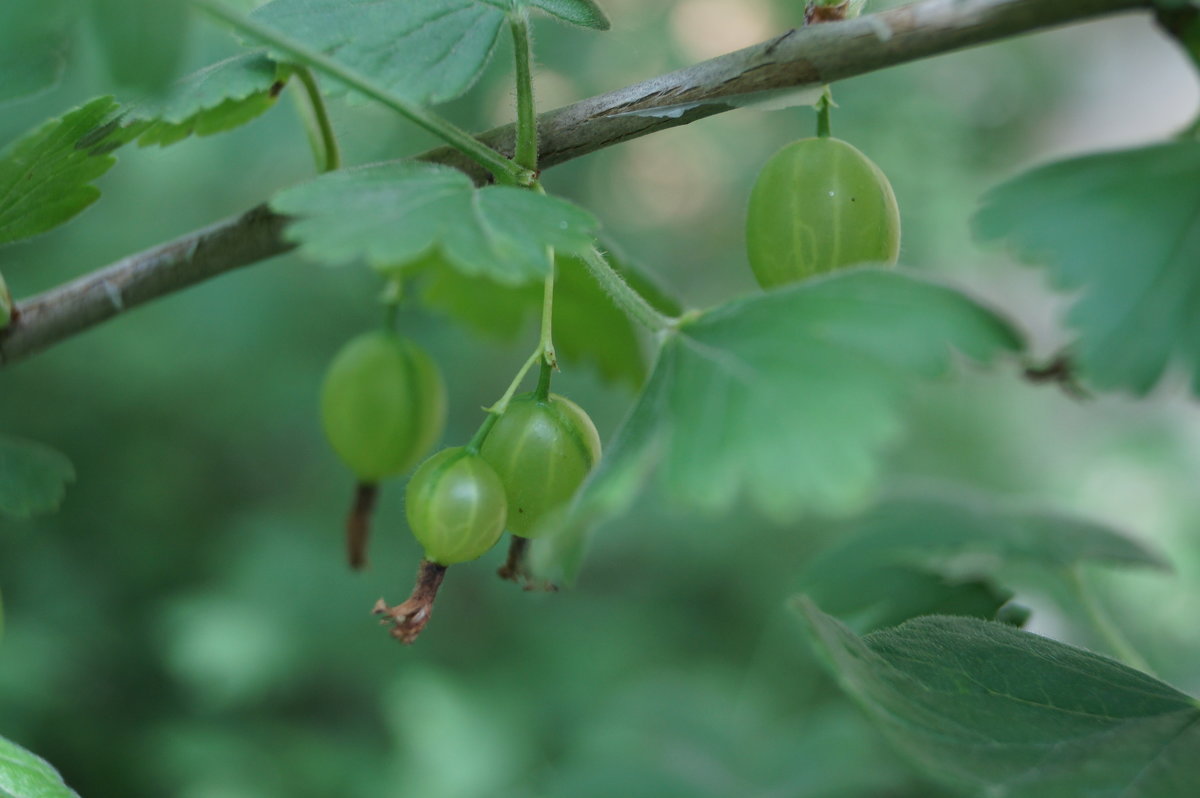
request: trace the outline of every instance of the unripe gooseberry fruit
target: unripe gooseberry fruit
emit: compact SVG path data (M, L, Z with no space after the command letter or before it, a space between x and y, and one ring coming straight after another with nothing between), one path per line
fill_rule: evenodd
M505 487L509 510L508 528L515 536L532 537L538 534L540 521L549 513L570 500L600 457L601 447L599 436L589 416L574 402L555 394L539 400L533 393L514 397L481 446L481 455L492 465Z
M340 350L329 367L321 392L321 408L324 430L335 451L362 482L374 483L385 477L406 471L419 461L440 436L445 422L446 401L444 384L433 360L413 342L393 332L380 330L355 337Z
M749 263L761 287L768 288L801 280L813 275L862 263L895 263L899 252L900 222L895 195L884 173L857 148L837 138L819 137L799 140L784 147L765 163L752 190L748 210L746 235Z
M425 461L410 479L406 494L406 512L411 531L424 548L426 560L446 566L475 559L481 556L497 542L505 528L507 505L503 485L493 468L478 454L462 446L443 449Z

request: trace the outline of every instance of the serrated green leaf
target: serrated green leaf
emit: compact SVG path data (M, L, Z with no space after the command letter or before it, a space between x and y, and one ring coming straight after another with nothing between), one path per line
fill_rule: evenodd
M123 142L115 117L117 105L111 97L101 97L69 112L59 119L50 120L0 151L0 245L44 232L71 219L99 197L100 192L91 182L106 172L116 161L109 153Z
M601 30L606 30L610 29L610 23L603 11L593 0L518 0L529 6L538 8L559 19L575 25Z
M72 29L75 23L75 3L71 0L3 0L0 4L0 104L48 90L58 84L61 79L72 40Z
M89 0L92 7L91 21L110 72L115 80L121 84L155 90L162 90L177 76L191 17L183 0Z
M46 761L0 735L0 795L4 798L79 798L78 794L66 785L57 771Z
M1022 258L1044 264L1053 282L1062 289L1080 294L1067 319L1080 336L1073 354L1081 372L1099 388L1126 388L1140 395L1154 387L1173 358L1191 373L1194 392L1200 393L1200 251L1200 141L1181 141L1141 149L1083 157L1038 168L994 189L985 198L976 220L977 233L985 240L1005 240Z
M465 174L448 167L418 162L397 162L334 172L281 192L270 202L274 210L299 217L287 228L287 238L300 244L302 252L315 259L337 265L361 257L374 266L385 269L416 261L436 250L451 265L468 275L483 276L512 286L546 276L552 264L546 247L568 254L582 252L593 245L596 221L589 213L564 200L509 186L476 187Z
M1107 658L1000 624L965 617L925 617L860 638L805 598L798 605L814 640L843 689L859 703L897 747L937 779L982 795L1051 798L1189 798L1196 793L1196 751L1200 749L1200 707L1196 700L1147 675Z
M66 483L74 480L75 474L72 464L64 455L43 444L5 436L0 438L0 513L13 517L25 518L57 509L64 496Z
M821 607L848 622L859 631L894 625L917 615L936 613L992 618L1012 594L1007 589L1058 581L1066 588L1066 571L1079 563L1093 562L1111 565L1166 567L1162 559L1132 540L1102 524L1047 511L1010 509L971 497L923 492L893 496L860 517L836 523L829 533L833 543L809 562L799 578L799 591L808 594Z
M254 52L233 57L207 67L181 79L162 97L145 100L135 105L126 115L127 119L152 124L137 138L140 146L168 146L192 135L205 136L228 130L249 122L271 108L277 99L280 79L280 67L263 52Z
M558 256L554 308L554 337L556 351L561 361L594 366L606 381L627 383L636 389L644 382L648 367L647 357L635 326L614 304L587 272L581 260L570 256ZM451 268L434 263L422 292L422 301L429 306L453 316L481 334L507 341L511 340L541 313L542 288L538 283L512 287L499 285L489 280L470 278ZM612 268L660 310L671 315L679 314L679 305L643 272L629 261L609 252L606 257Z
M473 0L274 0L255 10L251 16L297 41L333 57L401 97L419 103L438 103L454 99L468 90L489 61L506 14L500 8Z
M916 380L938 376L948 368L952 348L981 362L1022 347L1019 335L1003 319L952 289L891 271L865 269L842 272L720 305L666 339L655 368L625 426L618 434L572 507L581 524L569 518L561 535L578 535L592 521L623 509L647 482L681 504L711 512L726 510L743 496L764 513L782 520L811 509L843 511L861 502L874 484L878 450L900 432L899 406ZM576 550L580 544L563 540L562 550Z

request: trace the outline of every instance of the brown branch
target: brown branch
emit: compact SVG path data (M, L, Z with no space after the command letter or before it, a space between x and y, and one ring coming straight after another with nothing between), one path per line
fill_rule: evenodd
M627 140L730 110L763 93L829 83L904 63L1037 30L1119 12L1150 8L1150 0L927 0L890 11L794 30L768 41L540 115L538 122L541 167L546 168ZM281 237L285 219L260 206L240 216L128 258L18 304L18 318L0 336L0 366L17 361L140 304L233 269L288 251L294 246ZM425 153L421 158L456 166L481 181L487 178L480 167L449 147ZM479 140L505 153L512 153L515 126L509 125L482 134Z

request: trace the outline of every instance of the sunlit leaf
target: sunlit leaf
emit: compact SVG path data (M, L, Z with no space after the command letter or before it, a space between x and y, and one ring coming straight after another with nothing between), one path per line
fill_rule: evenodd
M99 197L100 192L92 183L115 163L110 151L121 142L119 129L114 118L117 106L111 97L102 97L48 122L0 150L0 245L46 231L71 219Z
M193 134L203 136L225 131L249 122L273 106L278 95L281 77L279 66L261 51L233 57L207 67L181 79L163 97L144 100L128 112L126 119L154 123L137 139L141 146L173 144Z
M817 604L862 631L896 624L921 614L964 614L991 618L1010 595L1009 589L1025 586L1031 579L1041 584L1065 581L1066 571L1077 564L1091 562L1125 566L1164 567L1163 561L1155 554L1105 525L1053 512L1012 509L971 497L926 492L893 496L861 516L834 524L829 535L833 542L807 564L799 579L799 590L811 596Z
M579 253L592 246L596 222L590 214L567 201L506 185L477 188L466 175L452 168L419 162L397 162L334 172L281 192L270 202L275 210L299 217L287 228L287 238L300 244L302 253L320 261L338 265L362 257L375 267L386 268L415 261L435 250L452 266L468 275L484 276L510 286L545 276L551 268L547 247L566 253Z
M666 339L654 370L626 424L636 432L620 431L576 502L574 514L590 520L622 509L647 482L677 503L709 512L728 510L740 498L781 521L809 510L843 511L862 503L875 483L879 450L902 431L901 406L914 382L942 375L950 366L952 349L983 362L1023 346L1017 333L1003 319L955 290L894 272L866 269L842 272L767 293L735 300L710 310Z
M470 88L489 61L505 16L501 8L474 0L274 0L252 12L254 17L298 42L333 57L397 95L419 103L436 103L454 99Z
M1196 700L1147 675L1098 655L1000 624L972 618L931 616L916 620L860 638L805 598L798 605L812 636L842 688L860 704L898 748L936 778L980 795L1052 798L1191 798L1196 790L1196 751L1200 749L1200 707Z
M988 193L977 218L977 233L986 240L1005 240L1024 259L1044 264L1053 282L1063 290L1080 293L1067 318L1079 334L1074 356L1083 374L1099 388L1126 388L1141 395L1152 388L1173 359L1191 373L1193 390L1200 393L1200 216L1200 141L1181 141L1141 149L1083 157L1053 164L1022 175Z
M65 484L74 480L75 474L71 462L62 454L42 444L9 437L0 437L0 514L22 518L55 510L61 502L65 492Z
M77 793L65 785L57 771L46 761L4 738L0 736L0 795L4 798L79 798Z

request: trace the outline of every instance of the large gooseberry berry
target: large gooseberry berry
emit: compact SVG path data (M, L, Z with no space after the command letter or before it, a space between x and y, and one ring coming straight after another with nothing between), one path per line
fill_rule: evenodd
M385 477L406 471L419 461L440 436L444 425L446 409L445 388L436 366L430 357L413 342L393 332L381 330L357 336L340 350L329 367L321 392L321 411L324 430L335 451L363 483L374 483Z
M440 451L422 463L409 481L406 494L406 512L411 531L424 548L426 560L445 566L476 559L490 549L504 532L507 506L503 485L493 468L478 454L465 447L452 447Z
M793 282L821 273L861 263L895 263L899 252L900 222L896 198L884 173L858 149L844 141L829 137L816 137L793 142L776 153L763 167L751 192L747 219L746 236L749 263L761 287L767 288Z
M601 446L598 434L588 415L574 402L553 393L541 400L532 393L514 397L481 446L481 454L493 467L504 485L509 507L508 530L516 535L526 537L537 535L539 522L551 511L565 504L574 494L600 457Z

